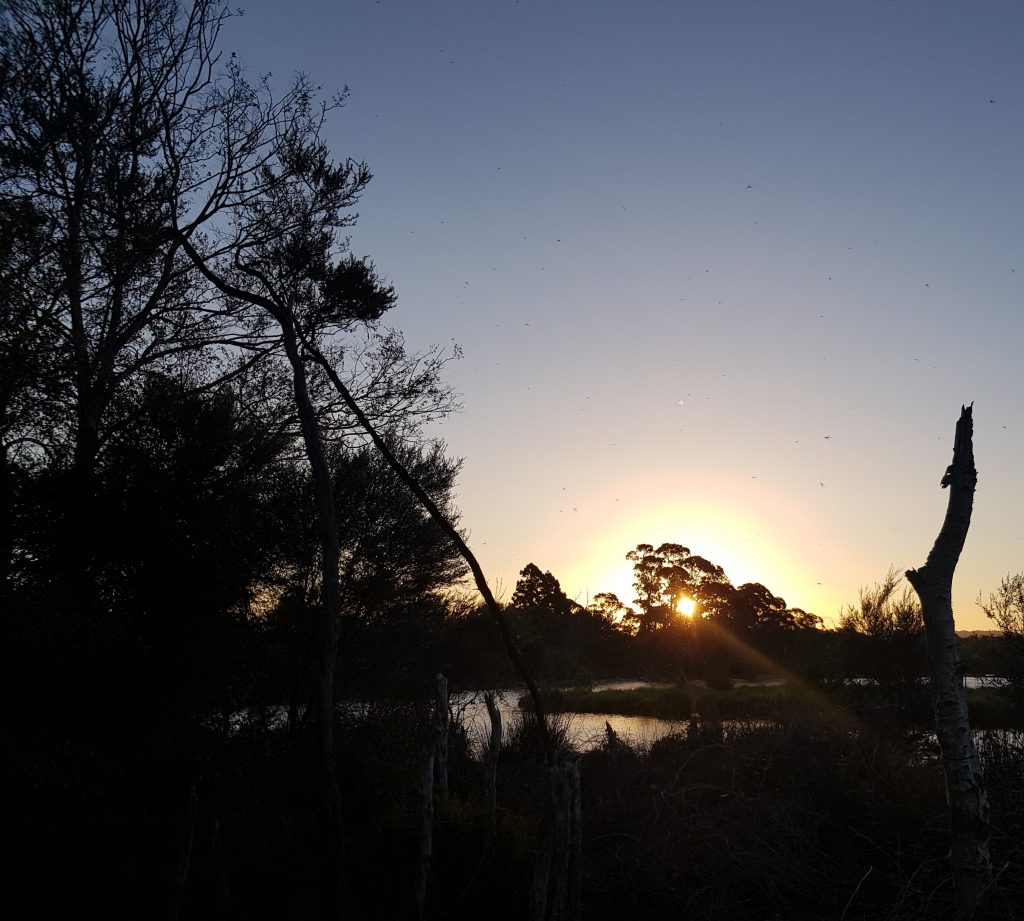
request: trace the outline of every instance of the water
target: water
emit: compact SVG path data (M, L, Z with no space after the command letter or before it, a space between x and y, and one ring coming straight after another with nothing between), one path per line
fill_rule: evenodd
M668 735L685 731L689 722L650 717L600 713L555 713L555 718L566 721L566 741L578 751L588 751L600 747L606 739L606 722L622 740L644 748ZM483 693L460 695L452 700L453 709L466 726L472 748L478 752L483 750L490 732L490 722L483 700ZM517 703L526 693L526 689L504 689L495 691L496 702L502 718L503 732L507 733L510 722L522 714ZM594 690L627 690L672 687L672 682L636 681L597 681L593 686ZM998 687L1007 684L1005 679L993 676L969 676L964 680L967 688ZM732 683L737 686L765 684L773 685L785 683L779 679L760 682L737 680ZM874 683L869 679L849 679L859 683ZM701 681L694 681L694 685L703 685ZM747 720L739 722L747 726Z
M599 747L606 739L606 722L620 738L632 745L647 748L654 742L670 734L686 731L687 721L604 713L562 713L554 716L566 722L566 739L577 751L588 751ZM490 734L490 724L482 692L457 694L451 701L452 709L466 727L472 748L478 753L482 751ZM282 706L249 709L230 714L229 730L232 734L246 727L259 726L263 729L283 729L287 722L287 708ZM504 689L495 691L496 701L502 717L503 731L507 734L510 724L522 714L517 703L526 693L526 689ZM594 682L594 690L629 690L673 687L673 683L639 680ZM1007 683L1005 679L993 676L973 676L965 678L967 688L1000 687ZM784 683L778 680L752 682L739 679L732 682L736 686ZM350 710L358 709L358 704L347 702L340 705ZM1024 744L1021 733L1014 735L1014 744ZM859 683L872 683L870 679L854 678L849 681ZM693 685L703 685L702 681L694 681Z
M577 751L588 751L598 747L606 740L606 722L622 740L638 746L648 747L652 742L686 727L687 722L650 717L597 713L564 713L553 716L566 722L566 739ZM466 727L471 745L476 751L482 750L490 733L490 724L482 693L460 695L452 701L453 709ZM525 689L504 689L493 692L502 720L503 732L507 733L509 725L522 714L517 702L526 693ZM606 681L593 684L595 690L628 690L672 687L673 683L645 681Z

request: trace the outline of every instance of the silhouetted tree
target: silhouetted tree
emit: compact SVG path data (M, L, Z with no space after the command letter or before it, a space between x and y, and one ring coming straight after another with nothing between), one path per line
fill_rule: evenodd
M534 563L528 563L521 572L510 603L513 608L529 608L549 611L555 614L567 614L577 607L563 592L557 579L549 572L542 572Z
M840 614L839 629L860 639L853 647L856 651L855 666L859 674L877 681L883 694L894 697L898 707L902 708L911 689L916 686L925 669L924 623L920 605L909 588L897 595L901 578L895 569L891 569L880 584L860 589L858 605L846 607Z
M640 610L636 613L638 633L647 633L669 624L676 612L676 605L683 595L700 602L706 597L710 599L719 586L728 584L728 579L721 567L699 556L692 555L689 549L679 544L665 543L656 548L648 544L640 544L626 555L626 559L633 563L635 588L637 593L636 602Z
M343 353L338 336L372 324L394 303L394 293L368 261L351 256L343 231L355 220L350 210L371 177L365 163L332 160L320 134L325 116L340 100L320 106L308 81L300 77L278 98L265 80L251 83L232 59L217 76L216 40L228 12L218 1L198 0L186 7L174 0L128 0L125 4L71 0L11 0L0 13L0 123L0 191L5 222L32 223L39 246L18 263L18 280L34 297L13 301L24 320L4 342L16 345L41 317L58 340L52 391L67 395L66 423L47 432L50 441L67 441L75 481L66 494L65 553L76 589L67 595L80 609L105 610L95 593L104 562L96 556L100 456L122 424L114 410L129 403L143 376L188 363L197 349L219 348L228 368L197 362L208 375L197 387L258 361L280 360L289 373L295 412L314 482L320 534L320 597L323 603L319 709L322 774L329 825L340 829L340 811L333 767L333 686L339 610L339 545L325 441L350 433L355 420L309 355L333 355L365 398L366 409L397 435L410 435L418 423L451 407L450 393L438 380L441 352L407 357L399 334L371 333ZM335 891L341 850L337 833L327 851ZM14 437L4 433L4 473ZM16 395L30 394L18 371Z
M340 538L342 545L342 569L346 611L365 617L377 615L392 606L401 607L443 587L449 587L463 577L467 570L456 549L371 446L341 449L332 460ZM461 463L446 456L443 442L427 447L411 447L401 451L407 468L420 481L455 526L460 516L452 495Z
M1001 673L1009 679L1018 698L1024 697L1024 573L1009 574L1003 578L997 591L990 594L986 602L979 593L977 603L987 617L993 621L1001 632L1003 641L1000 668Z
M407 682L415 678L432 680L442 663L436 645L440 640L445 607L436 592L451 589L466 572L456 549L372 448L366 445L332 449L329 461L335 488L335 502L339 533L342 634L338 677L348 694L364 694L390 683L390 693L408 690ZM292 676L288 695L293 701L293 721L308 692L307 683L316 646L309 628L309 613L319 604L318 543L313 521L313 487L307 475L291 482L291 508L282 510L282 524L292 536L281 559L278 603L269 616L279 648L288 655L285 671ZM459 521L452 494L460 463L446 456L443 442L428 447L410 448L403 452L409 465L455 522ZM384 660L393 663L385 672L380 669Z
M636 620L635 612L621 601L614 593L606 592L601 592L594 595L590 605L590 610L602 617L615 627L629 633L635 632L636 626Z
M183 352L223 333L222 317L206 309L170 228L174 184L189 182L162 153L165 126L189 117L210 83L211 43L226 13L215 3L199 0L187 11L172 0L114 3L67 0L13 0L3 6L0 33L2 47L0 109L0 188L6 217L19 210L42 244L17 273L32 295L19 301L29 313L28 325L44 324L54 348L44 370L48 389L66 399L70 418L47 434L47 441L68 438L77 482L67 511L67 554L78 570L78 603L89 602L90 531L97 518L94 501L96 460L109 432L109 410L120 392L142 369L161 369ZM205 154L195 149L191 154L196 167Z

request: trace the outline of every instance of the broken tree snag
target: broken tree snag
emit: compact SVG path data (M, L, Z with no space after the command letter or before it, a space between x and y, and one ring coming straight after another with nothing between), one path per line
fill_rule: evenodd
M947 510L940 532L924 566L904 573L920 598L924 621L936 728L946 782L951 828L951 860L958 914L964 918L973 917L982 907L992 880L989 803L982 768L970 729L952 608L952 578L970 526L977 475L974 462L972 405L962 407L955 434L953 459L940 484L949 490Z

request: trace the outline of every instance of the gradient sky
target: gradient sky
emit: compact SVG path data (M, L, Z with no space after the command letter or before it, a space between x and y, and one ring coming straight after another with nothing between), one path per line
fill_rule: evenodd
M579 602L608 589L632 601L631 570L623 555L638 543L678 542L722 565L735 583L761 581L787 601L829 619L890 568L922 564L942 523L947 493L939 488L961 403L974 401L979 483L972 526L953 589L958 628L989 628L974 599L1024 567L1024 439L1021 354L1024 329L1024 6L1018 2L607 2L576 0L438 2L259 0L226 27L221 44L253 72L271 71L278 87L301 69L329 91L350 87L349 103L331 119L327 136L337 155L367 160L375 174L351 237L355 253L371 256L399 291L400 305L388 318L414 348L459 342L465 357L447 370L465 409L433 429L465 463L458 492L464 527L489 577L509 594L526 562L552 571Z

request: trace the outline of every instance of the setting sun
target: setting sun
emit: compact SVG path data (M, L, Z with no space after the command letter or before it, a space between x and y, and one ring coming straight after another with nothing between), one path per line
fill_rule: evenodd
M694 615L696 607L696 600L685 596L681 596L676 603L676 611L680 614L691 619Z

